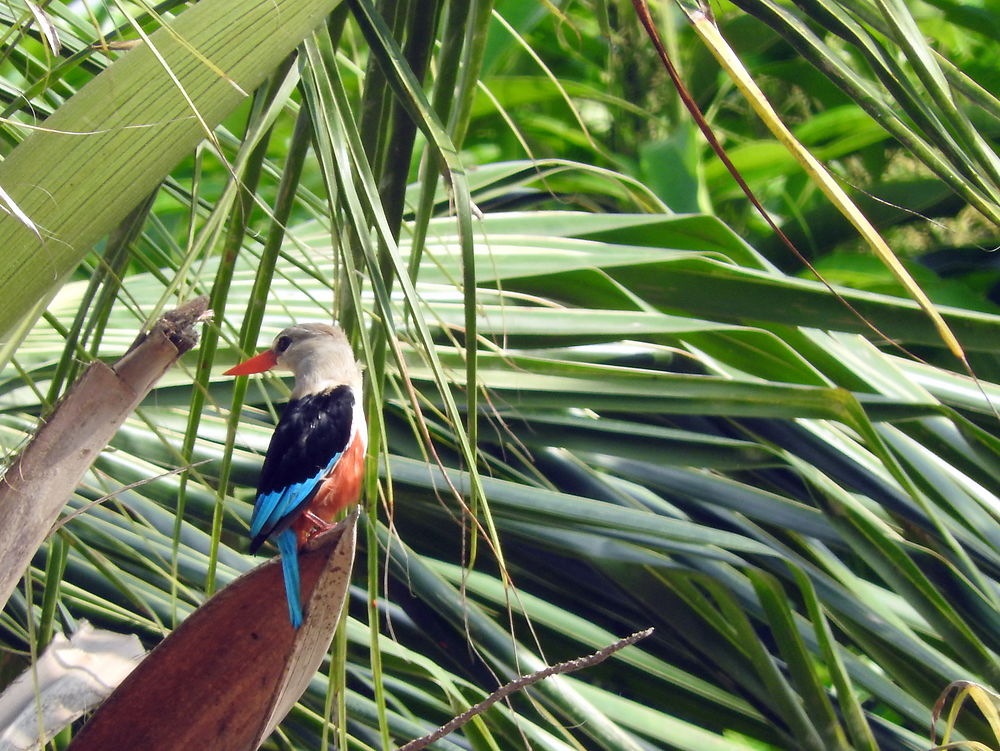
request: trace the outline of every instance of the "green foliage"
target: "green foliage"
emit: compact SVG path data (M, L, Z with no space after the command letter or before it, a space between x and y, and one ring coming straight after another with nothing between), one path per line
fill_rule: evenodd
M136 151L115 155L159 187L150 202L124 189L97 202L118 225L63 285L37 263L32 282L56 293L35 324L28 304L8 305L9 321L28 320L6 346L0 381L0 446L16 450L88 359L121 354L144 321L179 298L210 293L216 316L196 350L165 378L103 453L66 509L78 513L55 532L0 618L4 645L25 652L82 618L156 642L212 592L255 564L244 552L256 472L287 386L277 378L238 384L217 374L293 320L340 319L366 366L371 449L359 577L331 659L271 743L276 748L316 748L339 733L342 748L387 748L430 730L520 672L582 654L651 624L656 634L595 669L546 681L438 744L440 748L919 749L936 695L953 680L1000 683L997 577L1000 565L996 342L1000 315L959 286L932 295L985 380L975 384L950 361L926 315L858 263L829 269L837 291L792 272L677 106L625 2L547 7L528 2L383 4L343 3L280 64L258 52L268 80L243 104L218 102L214 139L155 168L142 129L130 132ZM721 26L800 137L846 181L910 208L960 218L997 211L989 163L997 109L984 74L995 51L975 32L997 19L986 8L926 7L914 17L900 4L782 6L750 2L718 8ZM756 123L672 9L660 19L692 89L748 180L808 253L846 252L844 225ZM25 120L54 111L111 60L89 45L132 29L123 8L47 5L65 49L58 56L39 41L28 5L0 9L10 41L1 64L7 143L23 141ZM955 726L967 739L989 738L976 716L962 715ZM882 203L879 228L913 221L913 215ZM917 102L887 131L877 108ZM179 20L216 0L156 9ZM922 93L940 83L937 66L959 106ZM809 43L826 76L791 53ZM190 59L173 67L178 78L211 69ZM78 186L52 200L72 216ZM931 60L916 29L941 41ZM147 9L136 23L151 31L160 21ZM851 89L833 63L852 66ZM62 238L84 252L93 239ZM980 221L976 241L996 234Z

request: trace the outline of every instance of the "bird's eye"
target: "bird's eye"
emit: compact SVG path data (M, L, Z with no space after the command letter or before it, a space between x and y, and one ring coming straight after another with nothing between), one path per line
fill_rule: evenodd
M282 354L287 350L291 343L291 338L288 336L280 336L277 340L275 346L275 350L278 355Z

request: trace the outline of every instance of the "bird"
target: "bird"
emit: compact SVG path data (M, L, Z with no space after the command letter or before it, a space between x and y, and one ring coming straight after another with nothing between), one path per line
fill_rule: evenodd
M362 370L342 329L323 323L304 323L287 327L276 336L270 348L226 371L224 375L248 375L279 369L294 373L294 387L272 435L261 470L250 528L250 553L254 555L265 540L273 537L280 552L290 621L297 630L303 621L297 551L313 536L333 527L332 521L340 511L359 501L367 446L367 428L362 401Z

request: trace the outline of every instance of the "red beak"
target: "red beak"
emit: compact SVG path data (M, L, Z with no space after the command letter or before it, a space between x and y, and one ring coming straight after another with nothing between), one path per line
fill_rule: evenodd
M246 375L265 372L273 368L277 365L277 356L273 350L268 349L224 372L223 375Z

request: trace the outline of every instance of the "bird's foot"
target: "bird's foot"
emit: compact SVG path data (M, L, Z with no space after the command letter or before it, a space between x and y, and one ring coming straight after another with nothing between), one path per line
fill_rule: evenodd
M313 525L306 538L307 542L317 536L332 529L338 525L326 521L320 518L310 511L307 510L303 512L303 516Z

